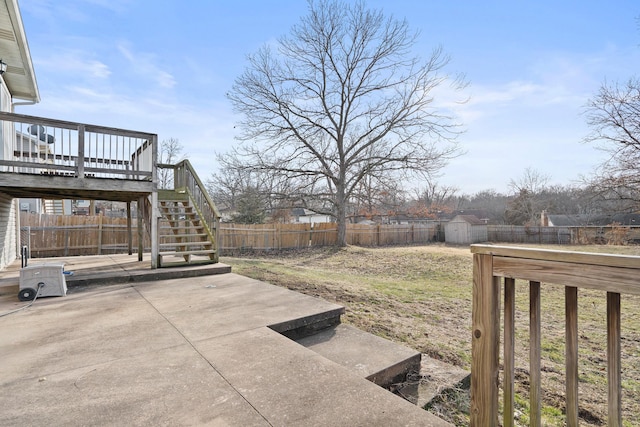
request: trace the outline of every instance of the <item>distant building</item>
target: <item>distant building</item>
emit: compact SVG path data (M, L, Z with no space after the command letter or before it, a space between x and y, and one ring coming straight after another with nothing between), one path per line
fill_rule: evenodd
M318 213L312 210L304 208L293 208L291 211L292 220L290 221L293 223L326 223L333 222L333 219L331 215L324 214Z
M625 213L609 215L600 215L579 214L573 215L547 214L544 210L541 215L541 225L553 227L574 227L597 226L609 226L613 224L619 224L625 226L640 226L640 214Z

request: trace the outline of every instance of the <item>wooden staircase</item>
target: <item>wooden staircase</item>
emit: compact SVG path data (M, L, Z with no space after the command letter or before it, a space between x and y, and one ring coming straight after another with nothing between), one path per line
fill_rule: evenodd
M165 267L189 264L208 263L218 263L218 254L215 236L204 221L198 208L194 205L187 192L182 192L167 190L160 190L158 197L158 207L161 216L159 220L158 244L159 248L158 257L158 267Z

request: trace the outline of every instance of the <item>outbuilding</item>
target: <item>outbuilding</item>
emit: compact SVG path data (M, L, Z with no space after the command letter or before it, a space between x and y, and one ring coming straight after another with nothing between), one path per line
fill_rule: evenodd
M473 215L457 215L445 225L445 242L453 244L470 244L482 242L486 242L488 239L488 232L486 223Z

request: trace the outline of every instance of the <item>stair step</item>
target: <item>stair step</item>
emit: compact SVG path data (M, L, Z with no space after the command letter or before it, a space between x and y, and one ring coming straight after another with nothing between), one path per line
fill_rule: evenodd
M242 391L243 397L257 405L270 426L403 426L443 427L452 425L423 410L380 387L357 376L333 362L275 333L267 328L256 328L197 342L198 351L206 360L214 360L216 368L225 373L225 379ZM233 352L228 349L240 347L247 350Z
M186 214L188 215L180 214L173 214L173 216L170 216L164 213L161 219L162 220L170 222L186 221L190 221L197 220L198 216L194 213L195 214Z
M170 238L203 238L207 239L208 235L207 233L188 233L186 234L168 234L162 235L159 237Z
M182 222L178 224L171 225L168 221L161 221L160 226L160 230L187 229L193 229L204 228L204 227L199 220L194 220L189 222Z
M388 387L395 383L403 382L408 374L419 372L420 368L421 353L390 341L365 332L348 325L340 324L321 331L313 335L296 340L298 343L314 351L322 356L339 364L382 387Z
M193 206L189 205L164 205L160 204L160 210L167 213L173 214L186 213L190 214L196 212L193 210Z
M177 192L173 190L158 190L158 197L160 202L171 203L183 201L188 201L189 195L185 192Z
M188 265L199 263L210 263L218 261L218 253L215 242L212 241L205 225L200 217L199 211L191 204L191 200L186 192L162 190L159 194L158 207L161 214L159 221L159 240L158 267Z
M212 249L212 242L201 241L199 242L177 242L159 243L159 247L162 248L188 247L194 247L197 249L190 249L193 250L199 249L204 250L208 250Z
M186 220L171 220L164 218L160 218L161 228L192 227L202 227L199 218L194 218ZM173 225L170 223L174 223Z
M180 251L174 251L160 252L159 255L162 256L174 256L197 255L202 255L215 254L217 251L214 249L202 249L202 250Z

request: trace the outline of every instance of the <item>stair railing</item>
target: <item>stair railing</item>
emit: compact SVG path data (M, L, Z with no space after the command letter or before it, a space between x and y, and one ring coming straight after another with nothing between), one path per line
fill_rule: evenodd
M218 262L220 245L218 241L219 237L218 232L219 226L220 214L208 193L205 186L200 179L189 161L185 159L174 165L158 164L158 168L173 169L173 186L175 191L179 193L186 193L189 197L202 221L206 231L216 250L213 261Z

